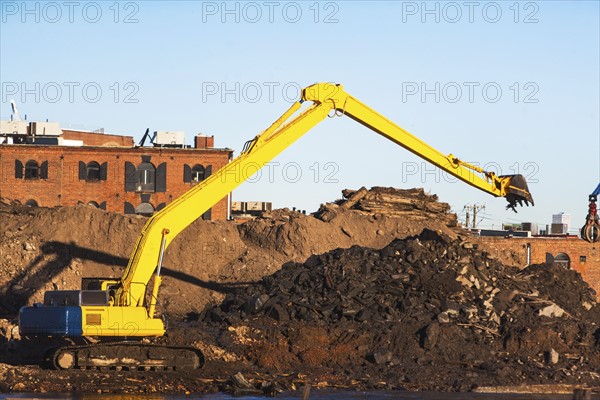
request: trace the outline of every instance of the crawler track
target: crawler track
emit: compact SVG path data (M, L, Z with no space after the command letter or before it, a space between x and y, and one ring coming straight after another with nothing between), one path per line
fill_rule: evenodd
M110 370L148 370L162 371L166 370L189 371L201 368L204 364L204 356L199 350L192 348L155 345L132 342L118 342L114 343L103 343L88 345L65 346L51 349L45 354L45 363L53 369L87 369Z

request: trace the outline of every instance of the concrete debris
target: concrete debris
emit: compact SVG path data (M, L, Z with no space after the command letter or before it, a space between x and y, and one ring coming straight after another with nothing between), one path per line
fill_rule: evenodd
M555 304L551 304L539 310L538 315L550 318L558 318L562 317L565 313L565 312L562 308Z

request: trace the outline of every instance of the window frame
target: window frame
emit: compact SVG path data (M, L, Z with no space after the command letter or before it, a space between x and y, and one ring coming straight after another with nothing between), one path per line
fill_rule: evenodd
M38 162L34 160L28 160L25 164L24 166L24 170L23 179L28 180L39 180L40 178L40 166Z
M199 164L195 164L191 169L191 182L194 183L199 183L206 179L206 169L203 165Z
M88 182L97 182L101 180L101 166L98 162L94 161L91 161L86 164L86 179L84 179ZM96 176L90 176L92 175L92 171L95 171Z
M141 162L136 169L136 192L148 192L152 193L156 192L156 167L152 163L148 162Z
M138 215L146 216L148 217L152 215L156 212L156 208L149 202L142 202L135 207L135 214ZM139 208L143 206L144 207L150 207L152 210L152 212L143 212Z

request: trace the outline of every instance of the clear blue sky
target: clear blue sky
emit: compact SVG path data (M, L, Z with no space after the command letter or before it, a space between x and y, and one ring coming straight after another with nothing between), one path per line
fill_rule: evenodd
M235 200L272 201L276 207L294 206L314 212L321 202L339 199L341 189L365 186L423 187L460 212L466 204L486 204L479 227L498 227L502 222L527 221L548 224L553 213L564 212L572 215L572 229L581 226L587 210L587 196L600 180L599 75L599 5L598 1L566 2L369 2L355 1L313 2L198 2L24 2L1 1L0 40L1 119L10 119L12 97L29 120L49 119L65 126L93 129L104 127L105 132L132 135L138 140L145 130L184 130L189 144L198 132L215 136L217 146L241 150L243 143L268 126L296 99L298 88L320 81L341 82L348 92L435 147L503 174L524 173L537 204L516 214L504 210L505 202L447 177L408 152L392 144L346 117L326 120L275 160L268 171L234 191Z

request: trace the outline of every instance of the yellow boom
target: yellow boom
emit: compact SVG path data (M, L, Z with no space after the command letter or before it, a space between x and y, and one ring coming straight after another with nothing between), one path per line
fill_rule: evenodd
M153 319L160 280L160 267L164 251L179 233L253 174L330 114L335 113L346 115L456 177L464 182L496 197L505 197L509 203L508 207L513 208L522 201L534 203L524 178L520 175L498 176L462 161L451 154L446 156L346 93L341 85L319 83L303 89L301 100L295 103L276 121L267 129L248 142L238 157L150 218L141 232L128 265L118 285L118 289L112 301L112 306L143 308L147 285L157 270L152 295L146 318ZM297 114L304 102L313 102L308 108ZM126 321L127 316L133 317L133 313L123 312L124 323L136 321ZM141 325L147 325L147 321L137 321Z

